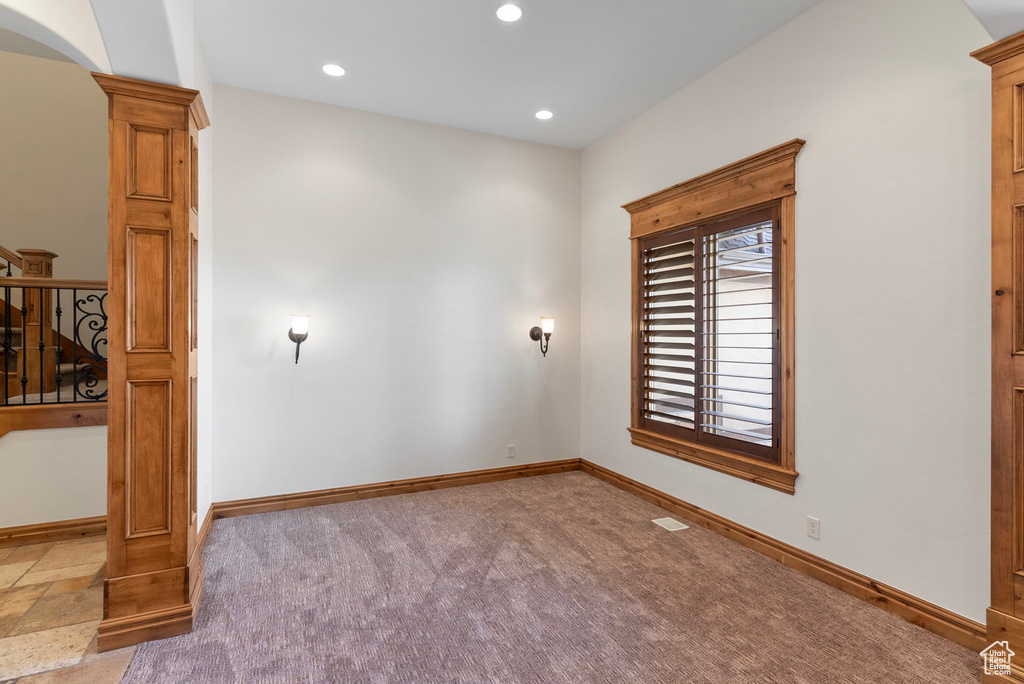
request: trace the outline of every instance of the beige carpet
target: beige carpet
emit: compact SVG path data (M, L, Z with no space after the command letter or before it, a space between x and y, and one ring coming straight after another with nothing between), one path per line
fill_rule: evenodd
M978 680L978 656L968 650L701 528L670 532L649 522L666 512L580 472L555 475L217 521L205 552L205 595L194 633L141 646L124 680L136 684L156 682L371 682L422 683L713 682L736 684L885 683L972 684Z

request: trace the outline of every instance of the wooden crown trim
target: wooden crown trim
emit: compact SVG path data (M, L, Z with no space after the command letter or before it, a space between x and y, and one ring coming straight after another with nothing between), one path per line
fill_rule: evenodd
M208 127L210 122L200 91L196 90L124 77L93 72L92 76L103 90L109 95L120 95L184 106L189 108L197 123L199 130Z
M795 139L710 172L625 204L621 206L632 215L651 207L710 186L745 174L781 161L795 157L807 142L801 139Z
M1004 60L1024 53L1024 31L1018 33L993 43L987 46L971 52L970 56L990 66Z

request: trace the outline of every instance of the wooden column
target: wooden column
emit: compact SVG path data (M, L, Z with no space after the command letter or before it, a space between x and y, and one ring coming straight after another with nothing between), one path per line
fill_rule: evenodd
M18 348L17 369L24 369L24 376L28 383L24 385L25 393L56 392L56 372L57 360L53 326L53 292L49 289L25 288L23 304L27 312L22 321L22 333L24 337L24 344ZM37 249L18 249L22 259L22 276L27 277L53 279L53 261L58 255L47 250Z
M1024 509L1024 36L1022 32L971 54L992 67L992 365L991 605L986 615L989 642L1006 641L1015 654L1010 675L982 675L984 682L1024 682Z
M209 122L198 91L99 74L93 76L109 97L109 270L108 563L103 620L99 629L99 650L106 650L190 631L202 588L202 571L196 547L195 389L196 385L195 272L198 246L197 135Z

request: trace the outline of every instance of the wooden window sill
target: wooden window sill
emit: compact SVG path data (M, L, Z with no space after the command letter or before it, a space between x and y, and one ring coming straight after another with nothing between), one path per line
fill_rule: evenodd
M713 447L681 440L638 428L628 428L634 445L645 448L702 466L789 494L795 494L795 482L799 472L781 466Z

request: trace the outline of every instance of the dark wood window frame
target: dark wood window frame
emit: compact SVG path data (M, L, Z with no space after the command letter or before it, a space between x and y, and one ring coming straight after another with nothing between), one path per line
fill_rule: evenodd
M631 214L632 276L631 443L790 494L795 492L795 471L794 356L794 233L795 161L805 141L794 140L623 206ZM645 379L645 366L644 251L665 241L662 236L692 232L696 237L719 232L735 217L737 224L755 218L770 216L773 221L773 316L778 338L773 348L772 429L774 440L771 447L758 448L689 431L656 424L643 415L648 400ZM698 269L695 282L702 281ZM694 300L700 306L700 296Z

